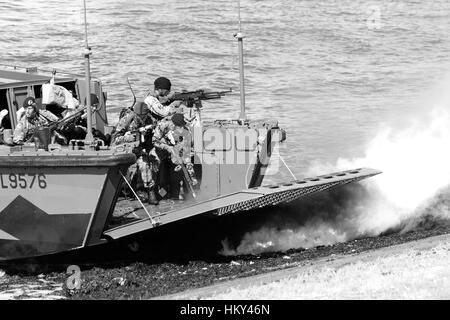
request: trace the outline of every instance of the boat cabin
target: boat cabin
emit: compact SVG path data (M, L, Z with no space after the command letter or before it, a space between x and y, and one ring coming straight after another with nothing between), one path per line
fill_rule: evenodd
M31 96L35 98L39 109L46 108L41 104L42 96L42 85L49 82L52 77L52 71L41 70L36 68L4 67L0 71L0 111L5 109L9 112L0 125L5 129L14 129L18 121L16 114L21 107L26 97ZM55 74L55 84L59 85L72 92L73 96L83 105L86 97L86 83L83 75L79 75L59 72ZM92 79L91 84L91 93L97 95L99 102L99 107L92 120L93 126L104 134L104 128L108 123L107 119L106 104L107 94L103 92L100 80Z

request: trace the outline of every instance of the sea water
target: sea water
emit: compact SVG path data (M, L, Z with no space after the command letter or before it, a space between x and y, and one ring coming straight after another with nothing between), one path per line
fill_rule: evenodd
M399 125L406 117L429 108L428 98L450 73L450 1L444 0L423 2L411 0L387 1L339 0L241 0L241 28L244 35L246 101L248 118L276 118L287 133L287 142L279 151L296 176L303 176L314 162L334 163L339 158L363 157L368 144L385 123ZM226 90L231 87L235 91L219 100L205 102L203 115L206 119L238 117L239 113L239 70L237 41L233 36L238 30L238 1L174 0L97 0L87 2L87 13L89 44L92 48L91 67L92 75L102 81L108 94L109 118L113 125L121 108L130 105L133 99L126 80L128 76L138 98L143 98L157 76L165 76L171 79L174 90L197 89ZM0 0L0 64L34 66L50 70L54 68L83 74L84 18L82 1L23 0L19 1Z

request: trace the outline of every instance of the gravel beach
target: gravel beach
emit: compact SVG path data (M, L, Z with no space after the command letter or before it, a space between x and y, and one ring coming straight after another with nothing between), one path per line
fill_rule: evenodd
M33 272L0 272L0 299L146 299L156 298L171 299L283 299L390 298L449 298L448 290L440 289L436 282L436 276L448 281L448 275L442 273L450 258L449 247L450 224L442 222L438 224L425 225L406 233L394 233L309 249L296 249L283 252L228 257L220 256L211 256L188 261L150 262L123 261L115 264L85 267L81 271L81 287L77 290L69 290L67 286L68 275L65 271L54 271L38 274L42 270L37 269ZM271 295L264 295L265 290L276 280L279 286L289 284L292 280L283 280L285 271L288 277L294 277L293 285L299 281L315 288L308 295L303 291L292 290L292 296L285 296L275 289L270 289ZM385 279L379 283L389 283L394 289L374 288L366 287L367 272L374 274L375 279ZM231 280L251 284L254 289L235 289L231 291L225 290L236 283ZM216 292L209 288L198 291L185 291L207 287L212 285L225 286ZM404 273L404 269L413 274L403 276L395 283L387 279ZM262 284L250 276L267 275L267 284ZM426 286L422 291L404 290L415 286ZM430 278L422 277L423 273L429 269ZM274 276L272 272L281 272L281 276ZM354 290L355 286L360 286L359 290ZM324 290L329 287L338 289ZM381 253L387 254L383 259ZM353 278L348 274L356 274ZM422 279L420 283L416 279Z

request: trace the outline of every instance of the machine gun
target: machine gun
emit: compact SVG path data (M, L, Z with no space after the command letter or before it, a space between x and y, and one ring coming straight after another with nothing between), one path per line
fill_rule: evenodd
M60 129L64 126L72 122L75 122L78 117L82 116L86 109L86 107L83 107L81 108L71 115L65 118L55 121L49 123L46 127L50 129L50 131L52 131Z
M202 104L201 101L204 100L218 99L227 93L232 93L231 87L230 90L224 91L217 91L205 92L204 90L188 91L176 92L170 96L169 101L175 101L180 100L184 102L188 108L202 108Z
M64 144L68 143L66 136L65 138L65 133L59 132L66 126L77 121L78 118L82 116L86 109L86 106L78 110L74 113L67 117L56 121L52 121L48 124L41 127L37 129L33 136L38 136L38 140L42 142L48 140L54 132L55 137ZM47 142L42 144L46 145Z

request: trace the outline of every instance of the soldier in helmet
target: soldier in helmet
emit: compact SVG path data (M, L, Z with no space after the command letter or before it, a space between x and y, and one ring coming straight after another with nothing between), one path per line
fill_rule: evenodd
M152 113L152 114L156 120L160 120L176 112L180 106L182 102L180 101L171 101L171 84L170 80L164 77L158 77L154 82L154 88L153 92L146 97L144 101L147 105Z
M147 194L149 203L155 205L159 203L154 192L155 187L154 174L159 165L156 158L148 153L152 148L152 135L153 119L146 104L142 102L139 102L135 105L134 110L128 109L121 118L112 137L112 145L119 145L125 143L135 143L136 145L133 151L136 155L137 159L136 163L129 168L128 176L130 181L134 181L137 173L139 172L143 187Z
M170 80L164 77L159 77L154 82L154 88L153 92L147 95L143 102L137 102L133 109L129 108L123 109L120 114L116 132L113 136L113 144L117 144L135 141L135 137L130 132L141 130L146 126L157 127L160 122L165 118L180 110L181 101L175 101L171 102L170 96L171 84ZM152 140L153 130L145 129L145 137L140 143L139 153L136 167L140 170L143 182L146 178L148 182L148 191L149 203L154 204L158 204L155 192L156 188L155 183L155 177L161 166L160 157L165 156L153 148ZM146 150L143 154L141 150ZM145 110L144 114L140 111Z

